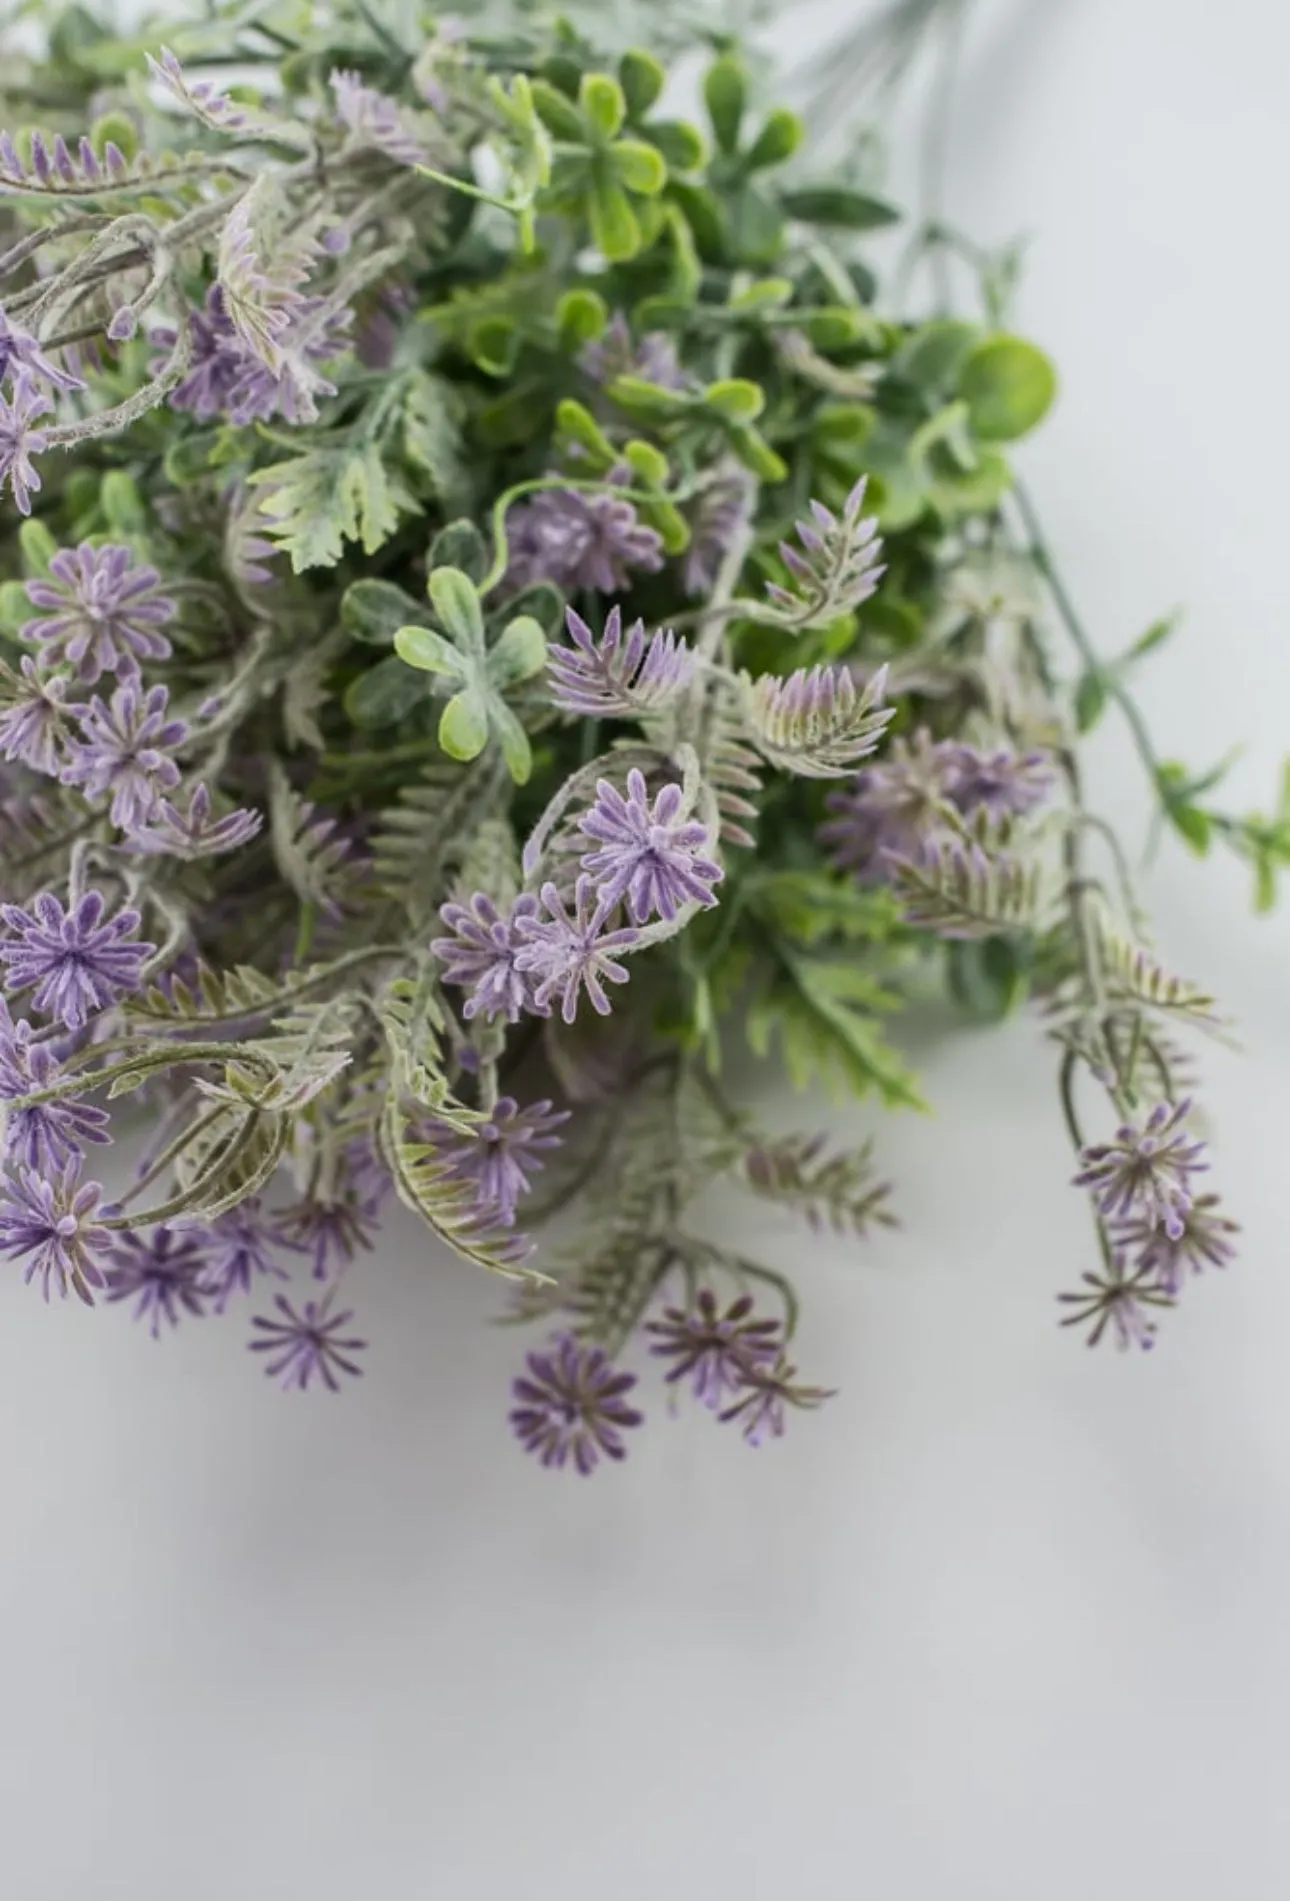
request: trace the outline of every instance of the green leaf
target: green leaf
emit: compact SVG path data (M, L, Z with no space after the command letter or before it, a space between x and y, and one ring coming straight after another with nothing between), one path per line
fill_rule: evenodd
M896 354L891 364L892 374L921 388L939 394L948 393L956 387L963 367L982 334L978 325L950 319L938 319L923 325Z
M629 190L647 196L653 196L662 190L667 178L667 167L660 151L653 145L638 141L623 139L615 143L609 156L614 173L622 185Z
M584 119L600 139L607 142L616 138L626 118L627 106L623 90L612 76L600 73L585 73L582 78L579 93L579 105Z
M697 127L686 121L672 120L655 120L642 127L641 132L661 153L670 173L695 171L702 166L707 155L707 147L703 136Z
M405 657L396 653L381 659L354 679L346 690L343 703L346 713L359 727L375 729L397 725L417 702L430 683L411 682Z
M747 265L765 265L773 263L780 255L783 247L783 218L777 205L755 184L746 183L735 188L728 196L727 211L731 246L736 260Z
M718 146L723 153L732 154L737 150L740 128L747 97L746 79L742 65L732 54L723 54L709 69L704 78L704 97Z
M539 674L546 665L547 651L544 629L536 619L521 615L510 620L488 656L488 674L500 691Z
M666 81L666 72L661 63L648 51L634 48L624 53L619 63L618 78L630 117L637 120L645 115L661 95Z
M958 393L968 406L973 432L985 441L1012 441L1026 434L1042 420L1053 403L1057 385L1056 373L1048 357L1034 345L1009 335L985 339L968 355L959 376Z
M976 1019L983 1022L999 1022L1011 1014L1027 996L1032 956L1027 941L995 936L987 939L951 942L946 946L949 989L957 1002Z
M561 346L567 353L574 353L584 345L602 335L608 322L608 309L603 299L595 292L582 288L576 288L565 293L556 306L556 322L560 337Z
M491 723L499 741L504 760L514 782L521 785L527 782L532 772L532 752L528 737L513 710L501 702L495 702L491 709Z
M1175 610L1153 623L1128 650L1124 657L1125 662L1137 661L1159 648L1177 631L1182 619L1182 610Z
M474 583L481 582L489 569L489 553L483 535L473 522L463 518L449 523L435 534L428 551L427 568L431 571L441 568L458 569Z
M800 187L781 194L781 203L786 214L797 221L823 227L859 231L882 229L901 220L902 213L887 202L864 193L832 184Z
M1212 840L1212 824L1208 814L1196 806L1178 802L1169 802L1165 808L1168 819L1178 833L1198 856L1206 856Z
M760 416L765 406L765 394L757 384L745 379L731 378L709 384L703 393L704 405L728 421L734 423L751 423Z
M447 566L434 569L428 579L427 590L437 616L457 646L467 654L482 654L485 642L483 613L478 591L468 575L458 568Z
M586 128L577 107L562 93L544 79L532 79L528 88L532 105L543 126L557 138L566 141L580 142L585 138Z
M146 526L146 512L141 494L133 477L125 469L111 469L104 475L100 489L100 504L110 531L115 535L125 538L142 533Z
M901 912L893 894L885 887L859 885L855 880L822 870L770 872L758 875L747 895L748 908L786 937L809 949L833 937L847 942L878 941L891 937L901 922Z
M399 627L416 623L425 612L424 606L394 584L374 578L365 578L352 584L341 599L341 626L350 638L366 645L391 647Z
M52 561L59 551L59 544L43 521L33 517L23 520L18 532L18 539L24 573L29 579L47 575Z
M739 460L762 480L769 483L776 483L786 479L790 469L755 427L741 426L731 429L729 437L730 445Z
M749 1004L745 1025L748 1042L755 1055L768 1056L777 1044L792 1085L800 1091L818 1083L836 1100L876 1092L889 1107L925 1108L912 1074L882 1033L877 1014L893 1009L898 1000L854 961L826 962L790 955L781 957L778 975Z
M596 470L607 470L615 464L618 458L613 446L589 410L582 404L573 399L563 399L556 408L556 424L561 446L574 445L588 456Z
M0 628L12 635L32 617L32 607L24 583L14 580L0 583Z
M783 163L797 151L803 142L805 129L799 115L780 107L769 114L752 145L746 153L744 163L749 170L769 168Z
M1103 676L1100 670L1093 668L1085 672L1078 684L1075 696L1075 716L1077 731L1082 734L1089 732L1099 721L1106 707L1107 693Z
M390 482L375 442L321 444L295 457L251 474L249 484L267 490L260 507L270 536L289 553L296 573L316 566L333 566L340 560L346 541L357 541L367 555L375 553L397 530L400 504L411 506L411 498Z
M466 678L468 670L465 657L440 633L433 629L407 625L396 632L394 640L395 651L401 662L416 669L454 678Z
M482 752L487 742L489 729L488 706L483 694L473 685L450 699L441 717L438 732L440 746L449 757L461 761L473 760Z
M639 223L626 191L620 184L612 181L597 182L588 200L588 214L593 242L608 262L620 262L635 256L641 245L641 232Z

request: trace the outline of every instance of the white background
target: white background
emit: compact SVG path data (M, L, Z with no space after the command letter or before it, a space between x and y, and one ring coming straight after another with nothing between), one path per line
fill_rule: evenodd
M13 1272L0 1291L0 1890L14 1901L507 1901L518 1892L559 1901L708 1901L821 1891L893 1901L1280 1900L1288 1883L1290 1710L1290 1306L1284 1235L1290 1020L1284 994L1288 921L1252 921L1240 870L1166 852L1151 884L1160 937L1176 967L1217 987L1257 1053L1207 1060L1221 1183L1247 1228L1241 1265L1192 1288L1152 1359L1089 1355L1054 1327L1053 1295L1090 1263L1089 1236L1058 1123L1049 1054L1034 1026L953 1034L921 1051L938 1119L891 1121L881 1133L906 1230L860 1251L809 1243L757 1217L756 1242L804 1281L806 1366L841 1396L759 1455L699 1417L656 1417L625 1468L585 1484L541 1473L509 1444L503 1418L519 1336L486 1326L494 1291L399 1226L354 1287L371 1345L369 1376L337 1401L281 1397L243 1351L238 1325L193 1327L156 1346L121 1313L44 1307ZM1233 797L1257 804L1290 743L1285 524L1290 12L1272 0L989 0L971 41L954 136L950 210L985 241L1036 234L1019 318L1062 365L1063 402L1025 463L1088 618L1106 650L1125 644L1164 608L1188 603L1188 631L1142 685L1163 749L1200 764L1247 739ZM1095 754L1100 800L1139 838L1146 805L1134 764L1109 740Z

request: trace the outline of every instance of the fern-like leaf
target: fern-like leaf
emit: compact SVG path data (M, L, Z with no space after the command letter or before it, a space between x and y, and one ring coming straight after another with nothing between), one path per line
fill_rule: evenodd
M275 861L283 879L304 903L312 905L329 918L337 919L343 910L336 890L343 880L352 882L355 874L350 843L339 831L336 816L319 811L293 789L280 765L274 762L269 777L270 838Z
M971 940L1033 930L1038 920L1038 865L1006 849L990 849L981 839L953 836L929 841L918 858L889 856L895 889L902 900L906 922L950 940Z
M747 1041L755 1054L767 1058L777 1046L792 1084L799 1090L819 1083L836 1101L876 1092L888 1106L925 1108L909 1068L881 1031L880 1016L897 1007L899 999L854 961L821 961L779 949L774 970L762 979L761 989L749 1002L745 1022Z
M765 590L770 606L762 610L762 616L791 633L824 627L854 609L873 594L885 569L878 561L881 550L876 517L862 517L866 478L862 478L851 491L840 518L818 501L811 503L811 520L797 523L798 547L783 541L779 553L794 585L788 588L772 582Z
M1108 988L1114 996L1132 999L1154 1011L1185 1018L1203 1027L1217 1027L1219 1020L1215 1012L1215 999L1194 985L1170 972L1156 960L1145 947L1120 935L1104 923L1098 933L1103 968Z
M401 482L388 475L377 441L344 437L318 440L301 454L255 472L248 481L264 491L260 509L266 534L290 555L294 572L339 563L347 542L357 542L368 556L378 551L397 529L401 509L415 510L416 502Z
M718 693L709 712L709 727L703 747L704 777L714 791L720 820L720 837L727 845L751 848L755 843L753 829L759 811L751 796L761 792L760 770L763 762L746 742L742 713L733 706L728 695Z
M475 1265L508 1278L521 1278L533 1274L524 1264L532 1250L531 1241L513 1230L497 1228L480 1212L474 1184L462 1181L453 1171L452 1163L434 1145L414 1137L392 1091L381 1124L381 1151L400 1199L457 1255Z
M282 374L288 360L282 339L301 312L305 301L303 286L320 249L308 225L291 232L288 208L282 199L273 172L261 171L227 216L221 232L218 250L218 279L225 312L245 347L274 375Z
M784 676L764 675L755 680L743 673L741 683L748 736L766 761L783 771L810 778L833 778L847 775L876 748L896 709L880 705L887 681L884 667L861 689L849 668L820 665Z
M396 804L379 815L372 839L375 879L380 890L403 906L414 928L422 927L445 896L448 872L461 860L477 827L505 801L506 769L501 760L486 753L467 766L439 763L429 766L422 779L403 788Z
M872 1225L895 1226L897 1221L887 1205L891 1186L874 1178L871 1142L855 1150L829 1152L825 1135L792 1134L754 1144L744 1156L743 1172L748 1185L759 1195L786 1207L801 1216L815 1232L865 1234Z

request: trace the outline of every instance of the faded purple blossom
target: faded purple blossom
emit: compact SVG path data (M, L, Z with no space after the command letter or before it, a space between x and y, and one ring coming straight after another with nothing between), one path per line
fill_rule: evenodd
M553 1132L568 1120L568 1111L556 1111L548 1099L521 1108L514 1098L504 1097L496 1102L484 1121L468 1132L431 1118L421 1125L422 1136L446 1162L452 1178L474 1186L479 1214L499 1226L514 1226L518 1203L531 1187L530 1176L545 1167L540 1153L560 1146L561 1138Z
M876 517L861 518L868 477L862 477L848 495L841 519L817 499L810 502L810 519L796 522L798 548L785 540L779 544L779 555L796 586L795 591L770 582L765 589L767 600L782 613L784 626L796 629L814 625L824 616L833 618L853 610L873 595L886 568L877 561L882 549Z
M49 397L26 369L19 369L13 378L11 398L6 398L0 391L0 491L7 479L17 510L25 516L31 514L31 495L41 489L41 479L32 459L48 448L47 432L33 426L35 419L52 408Z
M0 1120L3 1124L3 1146L6 1160L23 1163L40 1174L53 1175L80 1156L85 1145L109 1143L109 1116L100 1108L70 1096L13 1109L7 1106L26 1095L46 1090L59 1076L60 1065L53 1045L37 1039L30 1023L12 1018L7 1003L0 997Z
M143 967L154 946L133 940L140 922L139 912L128 908L106 917L106 901L99 891L88 891L66 911L53 893L40 893L28 910L12 904L0 905L0 918L14 937L0 944L0 961L7 965L10 989L17 992L34 986L34 1008L58 1019L69 1029L80 1029L91 1015L140 987Z
M625 900L633 923L642 924L655 913L671 923L683 906L692 902L708 908L717 903L712 887L724 876L721 866L703 854L708 835L704 825L686 815L683 789L674 783L663 786L651 804L645 776L636 768L628 773L626 798L608 780L598 780L595 804L577 821L581 831L598 846L581 859L581 864L597 881L600 902L609 910Z
M517 590L545 580L568 592L583 589L608 594L626 593L632 572L656 572L663 566L662 536L640 521L632 501L613 492L619 476L613 471L603 491L543 490L511 511L508 521L508 585Z
M322 376L318 366L333 360L348 347L347 333L353 311L316 298L300 297L276 343L281 365L272 370L245 344L228 316L221 287L216 283L208 290L204 310L188 312L192 343L191 367L169 398L170 406L205 422L221 416L240 426L280 416L293 425L315 420L318 397L335 393L335 386ZM174 348L175 331L161 328L151 334L154 344L165 353Z
M615 312L602 336L584 345L578 360L585 374L595 383L606 388L621 376L630 376L676 392L686 389L686 380L672 339L665 332L650 332L635 343L626 314Z
M667 1307L661 1319L649 1323L645 1330L656 1338L650 1351L672 1362L665 1379L670 1383L689 1380L693 1397L712 1411L719 1411L745 1385L748 1373L777 1359L781 1345L781 1326L776 1320L756 1317L752 1297L741 1295L723 1313L710 1289L701 1289L690 1309Z
M1054 788L1055 774L1050 756L1040 750L1021 755L1007 748L988 753L961 743L951 757L947 791L950 801L967 817L984 808L994 821L1026 815L1044 802Z
M335 69L330 75L329 83L335 99L337 116L348 130L352 145L376 150L396 163L413 168L429 164L431 155L427 146L394 99L364 83L356 72Z
M1120 1351L1135 1347L1146 1352L1154 1348L1158 1323L1153 1312L1173 1306L1171 1295L1160 1285L1152 1268L1138 1266L1129 1271L1122 1256L1114 1253L1103 1273L1086 1273L1080 1278L1089 1291L1059 1294L1058 1302L1071 1308L1059 1325L1087 1327L1086 1345L1097 1346L1109 1331Z
M579 1474L590 1474L603 1456L618 1462L627 1455L622 1433L641 1424L643 1415L627 1404L624 1396L637 1384L635 1375L619 1371L599 1346L584 1346L568 1333L556 1339L546 1351L527 1354L527 1372L514 1380L512 1390L516 1404L510 1414L511 1426L524 1449L537 1455L545 1467L564 1467L571 1459Z
M46 1301L52 1286L64 1297L70 1288L87 1304L92 1304L92 1289L104 1286L103 1257L113 1238L97 1218L104 1190L97 1182L78 1182L74 1164L58 1175L42 1175L30 1166L20 1164L0 1180L0 1252L26 1263L25 1282L40 1277Z
M134 1319L147 1319L152 1338L159 1339L163 1322L173 1328L178 1326L183 1312L196 1319L205 1315L208 1294L203 1282L205 1263L200 1245L192 1232L161 1225L144 1234L121 1232L113 1246L106 1278L109 1302L134 1301Z
M145 54L152 77L182 105L212 127L231 132L242 129L248 122L246 113L212 81L188 78L175 54L169 48L161 48L159 59Z
M119 828L134 830L148 823L161 795L174 789L181 775L171 753L188 737L186 722L168 717L168 689L160 684L142 692L131 682L115 691L109 704L95 694L85 709L77 709L83 740L73 744L61 776L66 784L79 786L88 799L111 797L110 821Z
M59 776L63 762L62 744L66 735L67 708L65 704L67 681L62 675L42 675L31 655L24 655L20 661L21 677L9 676L18 693L0 712L0 755L48 776Z
M466 904L451 902L441 906L440 917L450 936L433 939L430 947L444 967L444 982L472 990L462 1009L467 1021L480 1014L487 1022L502 1016L508 1022L517 1022L524 1013L537 1011L534 979L517 963L526 941L520 933L525 922L540 914L536 898L522 895L505 916L485 893L475 893Z
M700 598L708 596L715 586L724 556L742 532L749 518L755 486L751 476L738 465L731 465L718 472L691 504L689 515L690 540L682 562L681 581L687 596Z
M60 550L51 560L48 576L30 580L25 587L33 606L47 611L22 626L21 638L40 645L41 666L68 664L82 682L93 684L105 671L135 677L142 662L169 658L171 641L158 630L173 618L176 604L161 591L158 573L149 566L135 564L130 549L116 545L96 547L85 541L75 549Z
M1176 1104L1158 1103L1141 1128L1128 1124L1119 1128L1112 1143L1087 1146L1080 1153L1081 1170L1074 1179L1075 1185L1088 1188L1102 1214L1114 1220L1137 1219L1154 1229L1162 1228L1170 1241L1180 1241L1193 1205L1190 1177L1206 1169L1204 1142L1190 1140L1184 1127L1192 1106L1189 1100Z
M832 815L819 829L818 836L835 868L852 872L864 879L882 880L888 872L887 856L891 854L917 862L928 842L944 828L946 813L961 766L956 742L933 742L926 731L920 731L912 741L895 738L879 763L864 768L846 788L831 792L824 803Z
M738 1420L744 1440L754 1448L763 1444L768 1436L779 1437L785 1432L787 1406L812 1411L833 1395L829 1389L809 1387L796 1383L796 1370L781 1351L774 1363L751 1364L743 1374L740 1395L718 1415L722 1423Z
M356 1141L336 1158L330 1183L316 1183L301 1199L276 1213L273 1233L288 1249L311 1257L314 1278L322 1279L352 1261L359 1251L371 1249L376 1237L382 1204L391 1187L390 1179L365 1142Z
M269 1377L280 1377L284 1390L307 1390L316 1379L334 1393L340 1389L337 1373L360 1377L363 1370L351 1356L366 1349L366 1341L342 1333L354 1317L350 1310L331 1315L328 1301L306 1301L298 1312L283 1295L276 1295L273 1302L282 1319L254 1316L251 1324L261 1333L249 1343L250 1350L269 1354L264 1370Z
M517 967L535 978L535 1006L542 1011L559 999L563 1020L569 1024L575 1020L579 998L584 990L595 1012L607 1016L611 1007L603 983L626 983L630 973L612 953L634 947L640 941L640 931L630 927L607 931L603 928L610 908L601 898L592 878L584 873L577 878L572 912L553 881L543 885L540 898L547 917L523 916L517 925L524 943L516 958Z
M16 384L20 373L24 372L37 383L43 383L58 391L71 392L85 389L84 382L56 366L45 353L37 339L10 318L0 308L0 385L9 380Z
M273 1252L275 1239L271 1217L259 1199L252 1196L206 1225L197 1225L192 1231L202 1256L201 1290L212 1298L215 1313L222 1314L234 1294L249 1293L256 1277L290 1278Z
M170 855L189 859L220 855L237 849L254 838L262 828L263 818L260 812L240 807L218 818L213 815L211 792L205 783L199 783L190 794L186 813L163 796L159 799L148 824L132 833L130 843L134 850L149 855Z
M1199 1274L1206 1266L1224 1268L1235 1258L1235 1248L1230 1238L1239 1232L1239 1224L1224 1215L1217 1194L1198 1195L1182 1219L1181 1233L1175 1234L1141 1216L1114 1225L1111 1237L1115 1251L1134 1257L1135 1267L1154 1275L1162 1289L1171 1297L1177 1297L1188 1269Z
M686 641L667 629L647 637L642 620L637 620L624 631L621 607L611 608L599 640L585 620L571 607L566 610L566 624L572 647L547 647L548 680L553 703L566 713L589 718L637 715L659 708L681 692L693 678L694 655Z

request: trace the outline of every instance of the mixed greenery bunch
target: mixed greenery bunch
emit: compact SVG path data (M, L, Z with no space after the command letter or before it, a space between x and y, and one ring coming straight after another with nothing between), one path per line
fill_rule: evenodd
M589 1470L641 1420L617 1355L640 1332L673 1380L756 1442L823 1397L790 1364L795 1296L781 1276L702 1237L686 1211L718 1176L842 1234L892 1220L869 1150L765 1133L728 1089L721 1052L733 1033L804 1086L916 1108L919 1090L889 1031L903 1003L935 983L976 1016L1001 1017L1029 998L1045 1015L1099 1252L1066 1319L1143 1346L1192 1269L1229 1258L1234 1224L1205 1192L1179 1033L1218 1027L1212 999L1158 961L1113 832L1082 800L1076 741L1114 701L1130 714L1166 818L1198 852L1217 834L1254 859L1264 899L1290 847L1290 812L1246 822L1210 810L1211 778L1157 762L1128 690L1162 625L1113 662L1097 658L1069 606L1008 457L1054 399L1048 358L1006 326L1011 259L980 259L981 317L887 311L872 269L870 236L899 220L856 161L813 171L794 112L759 102L753 56L657 7L654 46L613 43L611 9L578 23L514 1L447 20L414 0L232 0L130 37L76 4L54 13L45 53L0 58L0 753L3 757L0 1248L45 1289L133 1302L154 1329L270 1292L250 1342L288 1387L338 1386L363 1350L339 1291L394 1192L452 1252L514 1281L516 1314L561 1329L515 1383L514 1431L546 1463ZM148 1150L129 1189L110 1204L88 1165L124 1097L147 1110ZM677 115L657 50L694 56L703 114ZM573 1205L575 1238L536 1254L526 1231ZM914 233L916 253L966 247L936 223Z

